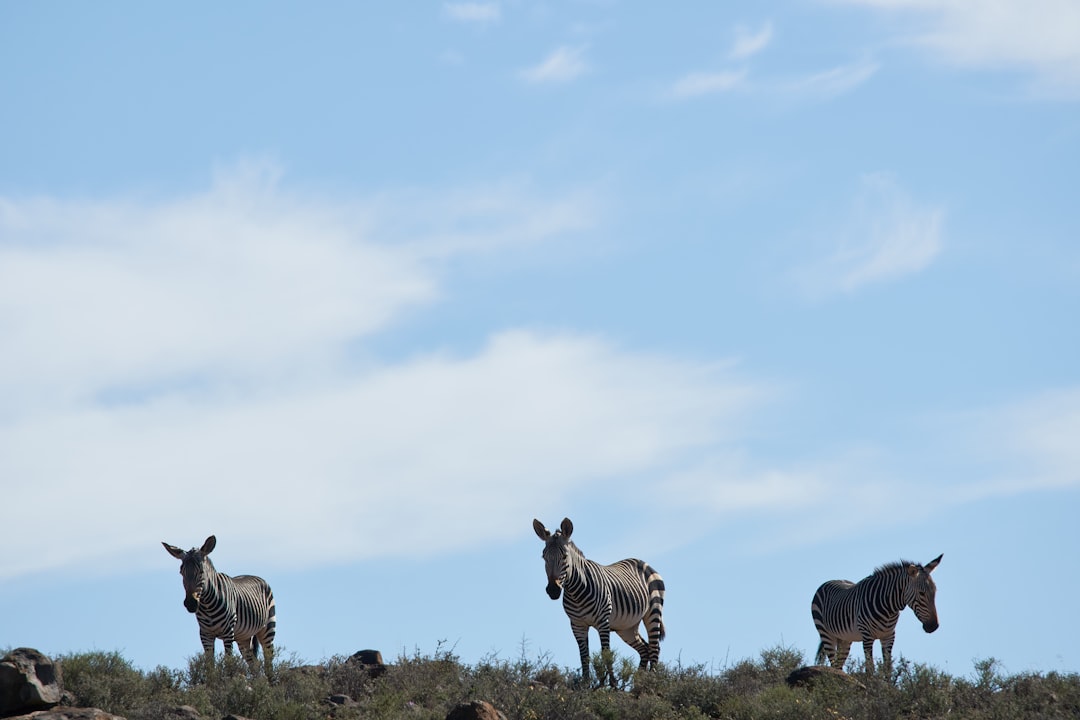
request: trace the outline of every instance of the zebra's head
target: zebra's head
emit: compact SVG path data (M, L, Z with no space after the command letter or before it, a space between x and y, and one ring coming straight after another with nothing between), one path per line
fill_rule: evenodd
M537 535L545 544L543 555L548 582L546 589L547 594L554 600L559 598L570 568L570 553L573 545L570 541L570 536L573 531L573 525L569 518L564 518L558 531L551 533L539 520L534 519L533 526Z
M210 578L214 571L213 565L208 556L216 545L216 536L210 535L201 548L185 551L180 548L163 542L165 549L174 557L181 560L181 566L180 573L182 577L185 593L184 606L190 613L195 613L198 607L200 599L207 588Z
M925 566L913 563L906 564L908 581L904 593L904 600L906 605L912 608L922 625L925 632L931 633L938 629L939 625L935 599L936 595L936 586L931 576L931 572L937 567L944 555L940 555Z

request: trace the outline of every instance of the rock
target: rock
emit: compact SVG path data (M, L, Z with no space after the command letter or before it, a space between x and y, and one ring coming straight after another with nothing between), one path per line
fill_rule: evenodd
M368 649L358 651L351 656L347 662L357 663L362 665L367 670L369 677L373 678L378 677L386 672L386 665L385 665L380 651Z
M343 694L336 694L328 697L326 701L328 704L336 706L354 706L358 704L354 699L347 695Z
M117 716L96 708L78 708L63 706L59 706L48 709L36 711L8 719L9 720L126 720L121 716Z
M35 649L27 648L18 648L11 651L0 660L0 716L28 713L53 707L60 703L62 678L60 668L49 658Z
M860 681L845 673L841 669L823 665L801 667L791 672L785 680L790 687L811 686L823 678L831 677L860 688L865 689L865 687Z
M459 705L450 711L445 720L507 720L505 714L498 710L492 705L485 701L476 701Z

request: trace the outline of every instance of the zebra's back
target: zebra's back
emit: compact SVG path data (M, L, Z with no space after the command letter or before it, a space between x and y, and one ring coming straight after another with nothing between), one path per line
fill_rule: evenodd
M214 602L200 605L197 615L201 628L217 637L226 638L231 624L232 636L241 646L252 645L248 640L259 634L264 634L268 643L272 643L276 629L276 605L270 585L261 577L249 575L231 576L218 572L216 579L217 589Z
M854 641L861 637L857 626L858 612L858 600L855 583L845 580L833 580L823 583L815 592L811 607L812 616L819 635L823 633L841 640Z
M604 593L597 596L597 607L590 608L582 607L577 609L588 612L578 618L587 624L595 626L597 619L596 615L604 609L598 605L610 600L611 612L609 624L613 630L623 630L636 627L644 620L649 609L652 596L650 589L650 578L654 577L659 580L659 597L662 605L663 582L655 571L643 561L635 558L630 558L608 565L592 564L596 567L591 568L594 582L600 587L604 587ZM564 598L564 604L572 599L567 594Z
M237 615L237 624L236 633L237 637L249 637L265 629L272 641L276 625L276 605L270 585L261 577L249 575L242 575L232 578L237 597L236 607Z

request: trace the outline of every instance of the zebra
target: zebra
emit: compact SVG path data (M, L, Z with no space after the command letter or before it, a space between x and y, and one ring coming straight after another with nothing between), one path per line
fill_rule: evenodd
M217 572L209 556L216 546L216 537L211 534L200 548L186 551L162 541L169 554L181 561L181 573L185 592L184 608L196 615L201 642L206 656L213 660L215 639L223 640L225 655L232 655L232 642L236 641L245 660L254 670L259 646L264 649L263 657L266 675L272 675L273 643L276 632L276 607L272 591L267 582L260 577L244 575L234 577Z
M832 666L842 669L853 641L862 640L866 672L873 672L873 642L880 639L886 672L891 672L891 657L899 615L905 607L911 607L927 633L933 633L939 626L935 601L936 587L930 573L940 564L942 554L924 566L905 560L884 565L858 583L842 580L828 581L819 587L812 600L811 613L821 640L815 662L823 665L827 655Z
M554 533L549 532L539 520L534 519L533 526L537 535L545 544L543 555L548 582L546 593L555 601L564 590L563 605L579 648L583 681L589 678L588 630L594 626L599 633L605 666L598 681L602 685L606 675L614 688L615 679L610 652L610 631L614 631L641 656L639 669L655 668L659 658L659 643L666 637L662 617L665 589L663 578L650 565L638 559L625 559L611 565L601 565L587 558L571 540L574 524L566 517ZM647 630L648 644L639 633L639 626L643 621Z

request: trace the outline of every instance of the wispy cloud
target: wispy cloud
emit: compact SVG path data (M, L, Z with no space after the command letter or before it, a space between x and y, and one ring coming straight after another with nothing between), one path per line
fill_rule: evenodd
M539 63L522 71L522 77L532 83L559 83L571 81L588 71L589 66L584 57L585 53L585 47L560 46Z
M708 73L691 73L681 78L672 85L670 92L671 98L684 99L730 91L740 86L744 79L745 71L724 71Z
M754 405L757 390L726 367L624 350L586 334L497 327L474 349L416 348L404 359L381 359L369 341L445 296L442 278L454 264L511 251L525 243L551 243L586 227L593 212L588 195L546 198L517 186L326 201L281 190L278 169L255 164L245 172L222 171L209 192L155 204L0 198L0 323L6 333L0 365L0 475L9 508L47 504L54 531L42 538L33 512L6 516L8 550L0 559L0 578L93 560L119 564L159 561L159 540L192 545L210 533L229 534L238 557L259 548L281 565L337 562L389 553L424 554L516 535L527 519L563 505L585 486L666 465L713 441ZM443 530L446 516L487 518L455 533L452 548Z
M995 407L985 407L945 417L940 424L946 428L960 428L949 433L949 453L962 453L973 463L981 463L984 481L972 484L962 484L948 489L945 495L949 502L969 502L989 497L1009 496L1021 493L1080 486L1080 445L1076 441L1080 434L1080 387L1068 386L1041 391L1013 402Z
M898 31L912 44L928 48L949 62L965 67L1000 69L1018 68L1032 73L1038 90L1080 97L1080 5L1073 0L836 0L844 3L871 7L913 18L920 25L913 33L905 28Z
M830 99L850 92L872 78L879 68L879 64L873 61L864 59L856 62L839 66L805 76L787 84L785 90L785 94L822 99Z
M733 45L729 53L730 58L738 60L745 59L757 54L767 47L771 41L773 33L772 22L766 22L761 29L755 32L741 26L736 29L736 37Z
M443 4L444 13L449 17L458 21L483 24L496 22L501 19L501 5L497 2L447 2Z
M1034 393L1016 402L950 413L916 423L917 428L909 438L883 438L877 445L836 449L830 457L801 458L781 465L734 450L701 456L698 463L668 475L659 487L656 522L666 524L663 534L676 543L706 532L708 528L752 518L740 539L747 552L774 552L850 534L853 529L915 523L959 506L1023 494L1080 488L1080 445L1074 441L1080 431L1080 387L1068 386ZM905 507L902 514L881 514L882 507ZM920 459L912 463L908 443L915 443ZM933 498L932 502L911 503L911 498ZM824 523L823 517L844 520Z
M773 24L767 21L760 29L754 31L741 26L736 29L736 37L727 57L738 67L688 73L672 84L668 90L668 97L676 99L685 99L726 92L739 88L760 93L773 94L796 99L830 99L852 91L870 79L878 70L878 63L866 59L791 79L758 78L751 82L747 80L749 73L749 60L769 46L773 36Z
M806 291L816 295L838 292L853 292L872 284L888 281L923 270L935 260L942 250L942 228L944 213L941 209L914 205L889 175L875 174L863 179L859 197L846 226L834 230L833 250L828 256L798 270L795 275Z

